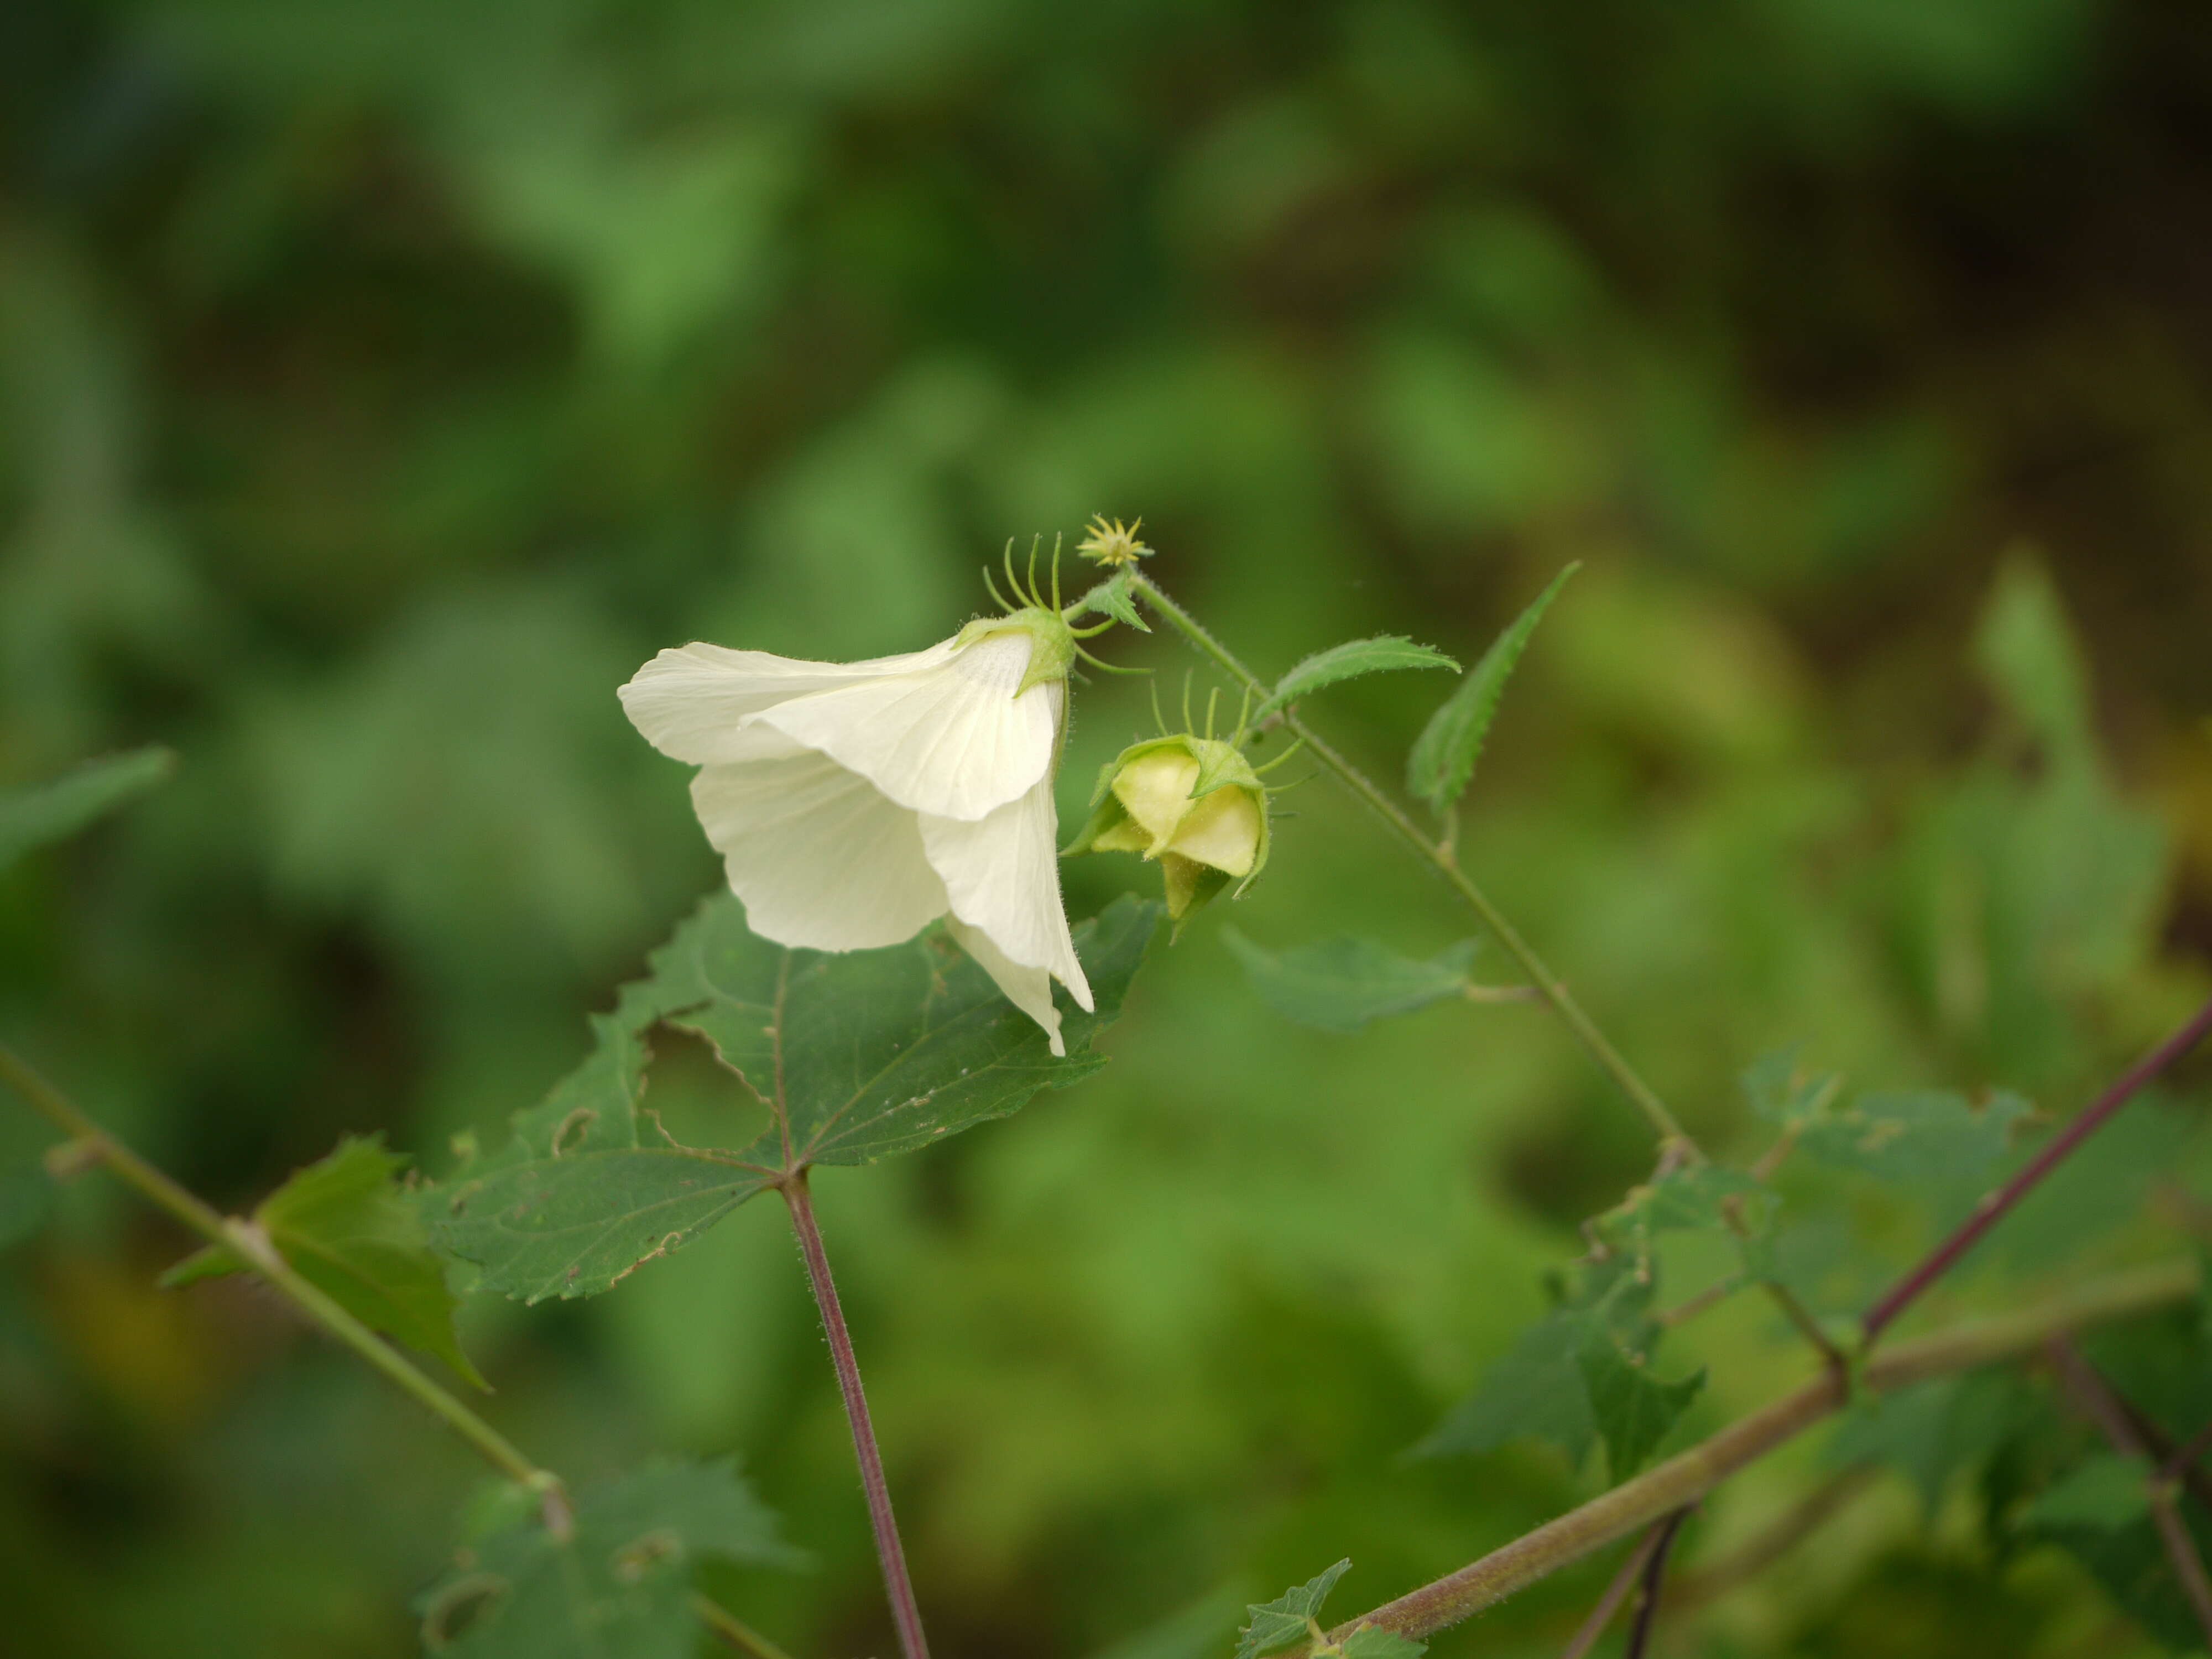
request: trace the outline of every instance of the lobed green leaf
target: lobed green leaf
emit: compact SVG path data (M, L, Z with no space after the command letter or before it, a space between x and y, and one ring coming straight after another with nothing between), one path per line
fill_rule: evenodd
M1471 984L1468 969L1479 950L1475 940L1460 941L1428 962L1403 957L1372 940L1344 938L1277 952L1255 944L1232 927L1222 928L1223 941L1242 963L1255 990L1284 1018L1314 1029L1342 1034L1355 1031L1376 1018L1417 1011L1435 1002L1466 994Z
M1305 1584L1293 1588L1274 1601L1249 1607L1249 1620L1241 1632L1235 1659L1250 1659L1310 1637L1310 1622L1317 1619L1319 1609L1334 1587L1352 1565L1349 1559L1339 1560Z
M1650 1374L1647 1353L1632 1352L1599 1322L1588 1325L1576 1358L1587 1395L1589 1411L1607 1448L1610 1479L1616 1484L1632 1476L1674 1425L1705 1384L1705 1369L1677 1382L1662 1382Z
M167 778L175 768L175 755L167 748L149 747L88 763L53 781L0 792L0 869L38 848L66 837Z
M395 1178L409 1160L385 1149L379 1137L347 1137L328 1157L296 1172L258 1206L252 1218L289 1266L372 1328L438 1358L477 1387L489 1387L459 1346L453 1320L459 1302L446 1283L446 1262L430 1249L428 1235L415 1205L402 1194ZM226 1246L211 1245L178 1262L160 1281L167 1288L242 1270L246 1265Z
M447 1249L483 1267L485 1286L529 1301L600 1293L644 1262L678 1248L750 1197L815 1164L857 1165L915 1150L1020 1108L1042 1089L1066 1087L1104 1065L1089 1044L1115 1017L1158 925L1161 906L1124 896L1073 934L1095 996L1095 1013L1063 1006L1064 1058L1052 1055L1042 1029L1007 1002L981 967L939 933L884 950L835 954L788 950L752 936L732 894L709 898L649 962L650 977L623 990L615 1014L595 1018L593 1053L539 1105L518 1115L506 1146L463 1168L436 1200L434 1227ZM699 1034L771 1109L775 1125L741 1152L679 1145L640 1105L647 1057L644 1033L657 1019Z
M2049 1486L2029 1505L2022 1518L2025 1524L2042 1528L2086 1528L2109 1532L2133 1524L2148 1516L2151 1470L2142 1459L2110 1453L2093 1455Z
M803 1565L805 1559L781 1542L776 1521L727 1460L703 1464L662 1459L577 1495L571 1536L558 1540L535 1520L536 1504L516 1487L507 1487L489 1535L475 1538L461 1561L418 1601L426 1650L454 1659L687 1659L698 1650L702 1630L689 1601L696 1565L703 1557L787 1568Z
M1407 670L1459 669L1456 660L1431 647L1416 644L1404 635L1379 635L1341 643L1307 656L1284 674L1262 702L1252 710L1250 717L1255 722L1325 687L1367 674Z
M1545 590L1498 638L1431 717L1413 745L1408 762L1408 791L1441 813L1454 805L1469 785L1508 680L1538 623L1568 579L1580 568L1578 562L1565 567Z
M1577 1358L1589 1324L1587 1313L1561 1309L1524 1331L1510 1349L1491 1367L1474 1392L1457 1406L1411 1452L1423 1457L1488 1452L1517 1439L1540 1439L1559 1445L1571 1465L1579 1466L1598 1433Z
M1136 608L1127 574L1119 573L1090 589L1079 602L1082 611L1105 616L1143 633L1152 631Z
M1975 1179L1993 1168L2008 1151L2013 1126L2032 1109L2019 1096L1999 1091L1978 1111L1961 1096L1949 1091L1873 1091L1804 1122L1797 1132L1796 1146L1806 1157L1830 1167L1856 1171L1891 1182L1955 1182Z

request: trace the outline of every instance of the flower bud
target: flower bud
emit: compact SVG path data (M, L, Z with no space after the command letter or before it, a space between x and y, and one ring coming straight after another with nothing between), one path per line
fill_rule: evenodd
M1131 851L1162 864L1170 915L1178 925L1233 881L1248 885L1263 869L1270 848L1267 789L1242 751L1231 743L1183 733L1142 742L1125 750L1102 770L1090 820L1062 856L1092 851Z

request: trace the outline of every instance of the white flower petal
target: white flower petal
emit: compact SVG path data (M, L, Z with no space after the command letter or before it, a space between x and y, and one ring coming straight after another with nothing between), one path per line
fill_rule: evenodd
M1018 797L1049 772L1058 734L1061 683L1051 681L1014 696L1029 664L1034 641L1024 632L986 635L942 661L898 676L877 678L783 701L754 716L865 776L899 805L939 817L975 821Z
M1061 1031L1061 1017L1053 1000L1050 977L1044 969L1014 963L994 944L988 935L962 922L957 916L947 917L947 932L982 967L1010 1001L1039 1024L1048 1035L1051 1054L1063 1058L1066 1051Z
M745 905L748 925L758 936L790 946L839 951L891 945L907 939L949 908L946 890L926 856L915 816L826 757L765 730L747 732L739 750L751 757L702 769L691 786L694 805L710 842L724 854L729 884Z
M954 643L948 640L923 651L848 664L817 662L698 643L661 651L618 690L625 711L641 733L664 754L696 765L735 760L735 735L744 720L791 697L864 681L932 669L951 659Z
M954 917L986 934L1012 963L1049 972L1066 983L1077 1003L1087 1011L1095 1004L1072 940L1060 890L1052 780L1048 773L1020 797L974 823L925 814L919 820L927 858L944 883Z

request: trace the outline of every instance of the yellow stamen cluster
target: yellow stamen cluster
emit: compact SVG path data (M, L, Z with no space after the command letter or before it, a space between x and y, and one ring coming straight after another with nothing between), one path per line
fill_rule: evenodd
M1118 519L1109 521L1102 514L1095 515L1086 527L1086 538L1077 544L1077 551L1106 567L1128 567L1154 551L1137 539L1142 523L1141 517L1126 528Z

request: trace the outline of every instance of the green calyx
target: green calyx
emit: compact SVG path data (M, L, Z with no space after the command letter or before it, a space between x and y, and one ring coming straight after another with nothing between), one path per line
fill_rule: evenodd
M1235 881L1239 894L1265 867L1270 845L1267 789L1246 757L1234 744L1185 732L1140 742L1126 750L1102 770L1090 819L1062 856L1090 852L1133 852L1162 865L1170 917L1178 924Z
M988 637L1007 633L1026 633L1033 641L1029 665L1015 694L1018 697L1036 684L1066 680L1077 654L1077 642L1072 629L1056 610L1030 605L1000 617L978 618L966 625L956 640L956 647L963 647Z

